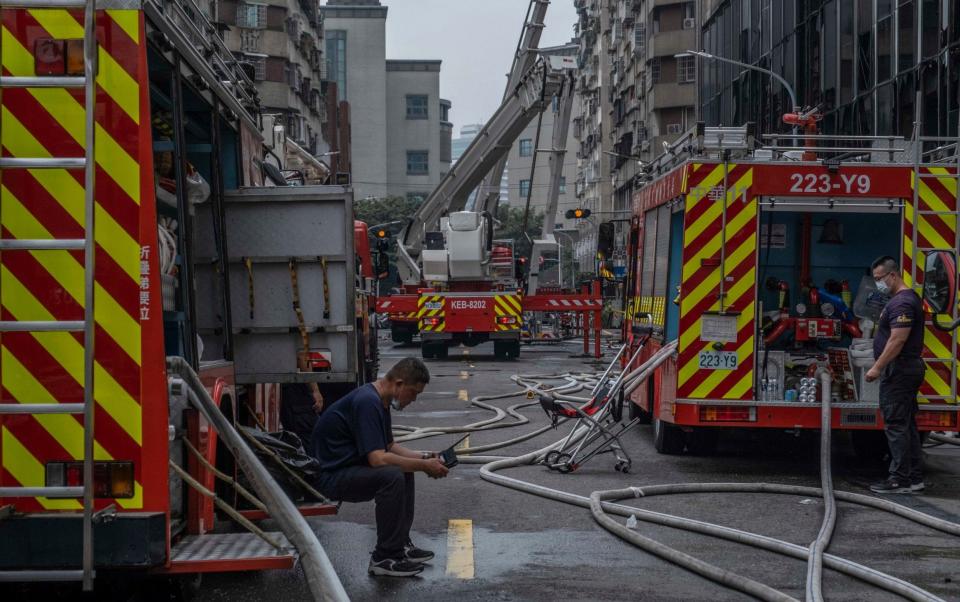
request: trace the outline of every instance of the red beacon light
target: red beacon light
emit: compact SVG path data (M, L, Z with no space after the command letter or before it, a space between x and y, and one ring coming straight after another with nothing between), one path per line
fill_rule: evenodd
M819 111L819 109L815 108L805 112L786 113L782 115L782 120L785 124L804 128L804 134L810 136L814 136L818 134L818 128L817 124L823 119L823 115ZM805 151L802 156L802 160L807 161L815 161L817 158L816 153L812 151ZM806 139L804 147L812 149L816 148L816 140L810 139Z

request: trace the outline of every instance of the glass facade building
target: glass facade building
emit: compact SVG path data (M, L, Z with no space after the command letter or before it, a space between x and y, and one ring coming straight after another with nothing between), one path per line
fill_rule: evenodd
M824 118L820 130L824 134L912 136L918 99L924 136L958 136L958 81L960 77L960 0L723 0L714 4L705 17L701 34L702 51L775 71L791 83L803 107L819 106ZM708 125L738 125L755 121L763 133L786 132L780 116L792 109L787 90L763 73L708 59L700 59L702 120Z

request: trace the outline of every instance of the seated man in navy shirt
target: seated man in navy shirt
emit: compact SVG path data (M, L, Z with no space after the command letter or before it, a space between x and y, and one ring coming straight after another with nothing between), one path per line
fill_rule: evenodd
M414 401L429 381L429 371L420 359L408 357L398 362L384 377L356 389L327 408L317 421L311 437L311 453L321 464L322 472L316 484L319 491L332 499L353 502L376 500L377 543L368 568L370 575L413 576L421 572L424 564L433 558L434 553L414 547L409 535L414 515L414 472L421 471L433 478L446 477L448 470L436 453L409 450L394 442L392 434L391 409L401 410Z

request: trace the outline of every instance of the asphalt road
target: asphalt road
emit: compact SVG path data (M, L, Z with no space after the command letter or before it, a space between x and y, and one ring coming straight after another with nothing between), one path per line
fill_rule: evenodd
M365 571L375 540L373 503L345 504L337 516L310 519L352 599L431 600L742 600L747 596L708 581L631 546L597 526L588 510L549 501L481 480L478 466L461 464L443 481L417 476L417 514L412 535L416 544L438 554L421 576L410 579L372 578ZM623 437L634 464L631 475L615 472L611 455L599 456L569 476L534 466L508 470L510 476L584 495L596 490L679 482L764 482L819 486L817 433L747 432L725 434L715 457L663 456L653 450L651 428L643 425ZM947 600L960 600L960 539L877 511L840 502L837 526L830 552L909 581ZM490 413L470 405L469 398L519 390L509 379L512 374L594 370L596 363L574 356L581 349L576 345L524 347L517 362L494 362L490 345L452 351L448 361L428 360L432 381L418 401L394 418L394 423L412 426L455 426L488 418ZM651 498L633 503L645 508L718 523L806 545L818 532L823 507L819 499L779 495L711 494ZM724 568L803 599L805 563L746 546L641 522L638 532ZM204 576L198 600L309 600L302 573L298 570ZM896 502L960 523L960 447L940 446L926 448L928 490L924 495L894 496ZM855 457L846 437L837 434L834 441L834 477L836 489L865 493L864 485L884 475L883 466L865 465ZM897 597L826 569L823 586L828 600L891 600ZM506 440L548 423L538 405L520 411L532 420L528 425L471 434L471 447ZM542 447L566 433L558 429L498 453L516 455ZM382 370L406 355L419 355L419 348L384 344ZM460 436L442 435L408 444L415 449L443 449ZM502 408L524 400L517 397L491 402Z

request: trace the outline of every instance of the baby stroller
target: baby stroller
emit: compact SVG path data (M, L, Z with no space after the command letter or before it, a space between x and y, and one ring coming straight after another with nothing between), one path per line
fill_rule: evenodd
M564 473L574 472L597 454L612 452L616 456L615 471L629 473L632 461L622 444L620 437L639 423L639 417L622 424L625 399L624 388L626 376L650 337L651 329L634 327L634 332L639 335L637 348L623 370L614 375L614 369L628 346L627 342L622 346L591 392L591 399L582 405L576 402L561 400L548 393L539 393L540 404L556 428L559 421L564 418L576 419L574 427L559 448L552 450L545 455L542 462L547 468ZM575 439L573 435L585 427L586 431L582 436Z

